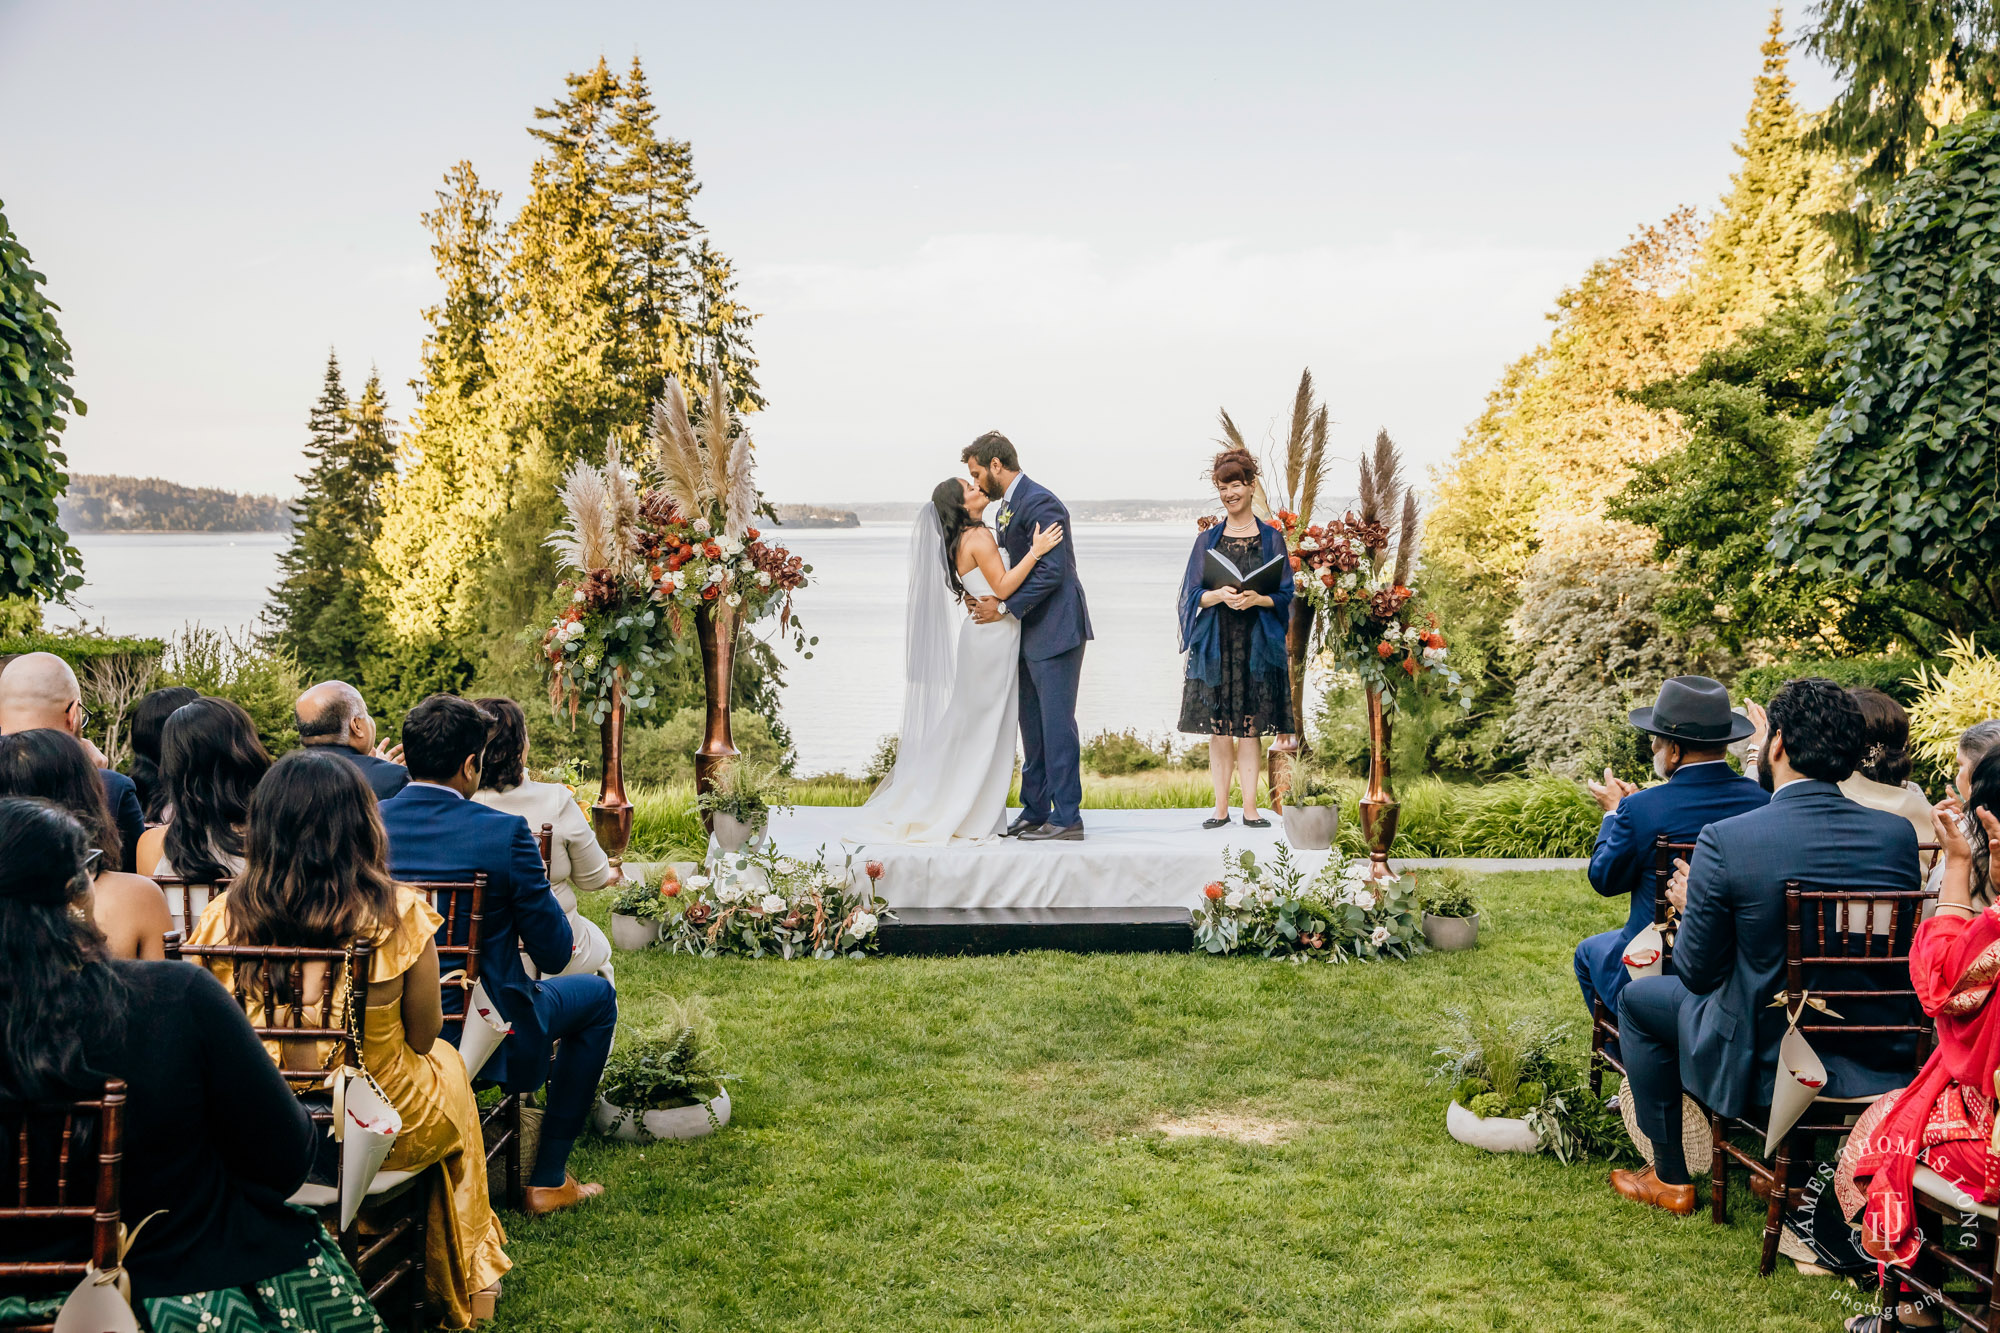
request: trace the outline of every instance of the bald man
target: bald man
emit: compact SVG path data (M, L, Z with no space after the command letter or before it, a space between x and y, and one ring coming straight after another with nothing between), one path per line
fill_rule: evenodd
M377 743L377 729L364 700L356 688L343 681L329 680L309 688L295 703L295 714L302 745L330 749L356 765L381 801L399 793L409 782L408 771L393 759L400 750L384 753Z
M58 730L78 738L99 767L108 803L120 835L122 870L133 872L137 844L145 829L144 815L132 780L106 767L103 754L81 734L89 715L82 705L79 682L69 665L54 654L35 652L13 658L0 673L0 735L44 728Z

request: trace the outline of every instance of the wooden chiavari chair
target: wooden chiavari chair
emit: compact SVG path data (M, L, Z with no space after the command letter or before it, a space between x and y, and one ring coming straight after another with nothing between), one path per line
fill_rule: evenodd
M121 1219L120 1202L125 1082L113 1078L95 1098L41 1106L0 1108L0 1137L11 1168L0 1188L0 1231L14 1230L25 1224L38 1230L74 1231L80 1241L88 1232L89 1265L105 1271L118 1266ZM64 1294L86 1275L86 1261L0 1260L0 1278L25 1280ZM53 1333L52 1321L4 1324L7 1333Z
M341 1050L331 1064L294 1068L279 1059L280 1074L295 1086L316 1126L332 1127L333 1112L315 1095L332 1067L362 1067L361 1046L373 945L363 940L348 950L273 946L195 945L177 942L170 946L169 958L190 958L207 967L226 961L230 970L229 986L260 1039L279 1044L289 1057L292 1043L334 1042ZM388 1296L400 1288L411 1329L424 1328L427 1191L418 1187L426 1172L382 1171L376 1176L361 1214L345 1232L338 1231L340 1185L304 1184L291 1201L313 1208L337 1238L378 1312L390 1319ZM308 968L326 969L317 1000L306 999ZM335 1008L342 989L346 994L346 1023L336 1022Z
M189 883L180 876L150 876L166 896L170 914L175 927L184 937L192 932L209 904L214 898L227 890L232 880L226 878L210 883Z
M1663 942L1663 963L1671 961L1672 947L1671 923L1675 915L1666 896L1676 860L1692 856L1695 844L1671 842L1664 833L1656 838L1653 849L1654 909L1654 926L1661 931ZM1608 1067L1623 1075L1625 1071L1621 1058L1610 1053L1609 1046L1618 1040L1616 1016L1600 999L1594 999L1590 1037L1589 1077L1593 1095L1602 1096L1602 1072Z

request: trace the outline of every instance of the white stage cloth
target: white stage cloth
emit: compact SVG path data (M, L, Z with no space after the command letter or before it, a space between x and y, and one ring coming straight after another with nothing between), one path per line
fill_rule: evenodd
M835 865L851 851L857 860L878 859L885 867L878 893L892 908L1145 907L1195 907L1206 884L1221 877L1224 849L1253 851L1263 863L1283 840L1281 821L1273 816L1270 830L1245 829L1238 823L1210 831L1201 827L1208 810L1084 810L1085 841L1024 843L1012 839L944 845L846 844L842 835L864 817L856 808L800 806L771 820L770 839L781 854L809 857L822 848ZM1331 853L1301 850L1293 855L1307 874L1317 874Z

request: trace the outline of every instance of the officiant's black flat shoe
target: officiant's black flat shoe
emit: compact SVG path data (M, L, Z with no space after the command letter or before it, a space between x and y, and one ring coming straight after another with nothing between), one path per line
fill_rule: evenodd
M1231 825L1232 821L1227 815L1223 817L1204 819L1202 827L1206 830L1211 830Z
M1081 823L1066 827L1058 826L1051 823L1026 831L1019 836L1022 842L1059 841L1084 841L1084 827Z
M1254 820L1246 818L1242 822L1243 827L1253 829L1269 829L1271 825L1269 819L1259 818Z

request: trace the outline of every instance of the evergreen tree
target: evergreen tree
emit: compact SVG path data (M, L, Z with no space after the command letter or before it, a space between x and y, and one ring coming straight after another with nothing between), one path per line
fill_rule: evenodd
M280 557L281 578L266 612L268 641L294 655L307 675L360 679L370 648L372 617L364 611L364 589L379 526L383 492L395 463L394 427L378 373L372 372L358 401L348 402L336 356L330 352L321 394L309 416L307 454L313 466L299 479L304 490L296 505L291 547Z
M55 321L56 306L42 293L43 275L33 269L28 251L17 241L0 207L0 370L0 476L0 602L63 601L82 584L82 560L58 522L57 501L66 489L65 458L57 446L71 408L80 416L88 410L70 389L70 349ZM8 623L38 621L39 615L21 606L0 611Z

